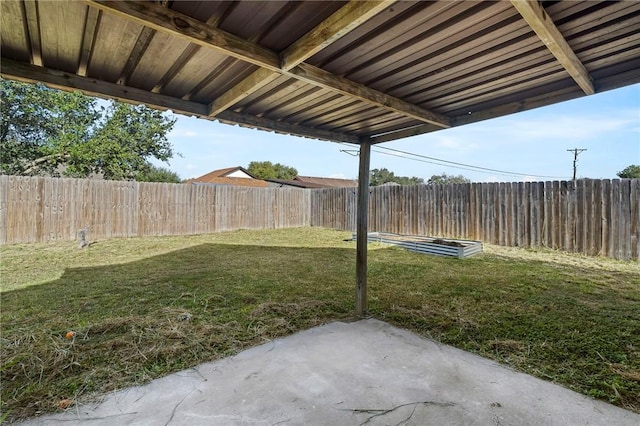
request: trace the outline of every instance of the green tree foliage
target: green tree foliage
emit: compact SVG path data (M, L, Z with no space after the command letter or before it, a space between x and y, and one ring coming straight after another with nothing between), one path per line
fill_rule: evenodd
M380 169L374 169L370 171L370 186L378 186L387 183L391 182L396 183L400 185L418 185L426 183L422 178L414 177L397 176L392 172L385 168Z
M167 168L151 165L153 164L149 164L143 168L136 173L135 178L136 181L145 182L154 182L177 183L181 183L182 181L177 173L174 172Z
M471 181L467 178L462 175L448 175L445 173L441 173L443 174L431 176L427 182L427 184L451 184L470 183Z
M105 107L99 106L96 99L77 93L68 93L41 86L5 80L0 80L2 94L0 98L1 113L0 122L0 172L7 174L26 175L43 175L77 177L88 177L95 174L114 180L133 179L139 171L149 166L148 160L153 157L166 162L174 153L166 136L176 121L161 112L142 106L134 106L112 101Z
M249 173L259 179L273 179L290 180L296 177L299 174L295 168L283 165L279 163L274 164L269 161L253 161L248 165L247 170Z
M640 178L640 165L631 165L616 174L620 178L626 178L631 179L636 178Z

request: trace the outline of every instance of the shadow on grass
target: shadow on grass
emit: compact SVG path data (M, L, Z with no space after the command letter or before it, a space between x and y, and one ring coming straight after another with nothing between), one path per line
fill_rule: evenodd
M13 417L23 417L54 410L60 400L77 398L95 391L104 392L138 383L237 352L244 348L327 322L348 318L352 312L352 283L350 278L354 276L354 250L335 248L299 248L205 244L134 262L110 266L67 269L60 279L39 285L2 293L2 357L3 409L9 409Z
M352 318L356 251L351 248L308 248L218 244L204 244L133 262L109 266L67 269L59 280L2 293L2 403L15 419L55 410L62 399L78 400L148 380L238 352L244 348L327 322ZM375 317L464 349L479 353L538 376L637 411L640 406L640 347L637 275L594 270L585 271L546 263L486 256L462 260L413 254L397 248L380 248L369 252L370 308Z

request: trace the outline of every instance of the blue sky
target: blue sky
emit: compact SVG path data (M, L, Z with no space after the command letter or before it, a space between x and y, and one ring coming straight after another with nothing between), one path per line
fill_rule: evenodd
M616 173L631 164L640 164L640 84L508 116L383 144L381 146L439 159L510 172L522 173L527 176L504 175L492 172L484 173L454 168L386 155L374 146L371 159L371 168L386 168L401 176L416 176L426 179L435 174L461 174L476 182L571 179L573 155L568 149L588 149L578 156L578 177L599 178L616 178ZM237 166L245 167L252 161L269 161L295 167L301 175L348 178L357 178L358 158L340 151L354 147L328 142L282 135L177 115L178 120L168 139L182 156L171 159L168 167L185 179L202 175L216 169Z

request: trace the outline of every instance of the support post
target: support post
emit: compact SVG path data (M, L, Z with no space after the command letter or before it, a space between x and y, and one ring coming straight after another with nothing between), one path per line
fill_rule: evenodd
M371 142L368 140L360 142L359 163L358 192L357 205L357 227L356 225L357 239L356 270L356 287L355 291L356 311L357 316L362 317L366 315L368 311L367 300L367 257L368 223L369 180Z

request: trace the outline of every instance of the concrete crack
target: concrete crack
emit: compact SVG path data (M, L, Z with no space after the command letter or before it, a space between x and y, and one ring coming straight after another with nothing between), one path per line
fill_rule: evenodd
M363 422L359 425L362 426L368 424L372 420L377 417L383 416L393 412L401 408L413 406L413 410L409 416L398 424L399 425L406 424L414 414L417 406L422 405L434 405L442 407L454 406L456 404L452 402L424 401L419 401L415 402L407 403L395 406L389 409L353 409L347 410L355 413L372 414Z
M201 372L200 372L198 367L194 367L193 370L203 381L207 381L208 379L204 376L203 376Z
M399 423L396 425L399 426L404 425L412 418L415 413L416 409L418 405L416 405L418 404L414 405L412 410L409 416L403 420Z
M187 398L192 393L197 390L199 389L195 388L189 392L174 406L170 417L164 426L168 426L172 421L175 415L177 409Z

